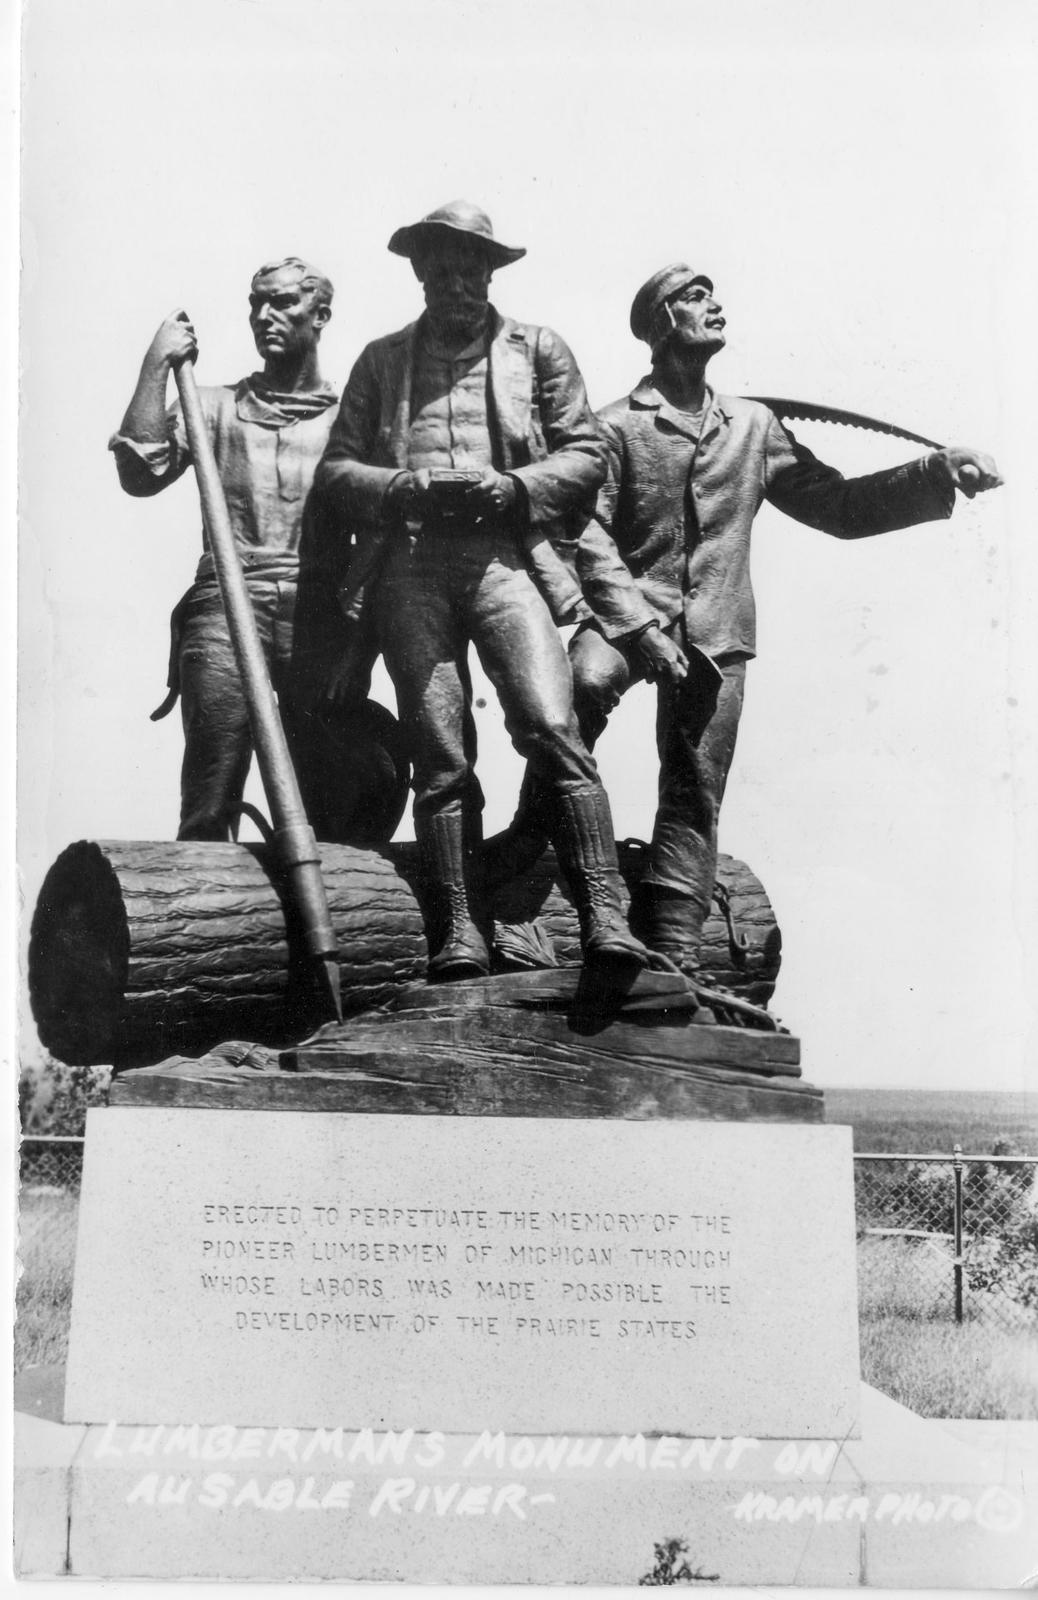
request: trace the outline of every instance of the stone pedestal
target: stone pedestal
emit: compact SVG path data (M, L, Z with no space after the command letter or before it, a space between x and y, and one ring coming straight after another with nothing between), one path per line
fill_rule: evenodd
M693 1572L703 1559L727 1581L856 1582L859 1531L844 1520L820 1530L809 1558L764 1526L747 1530L752 1501L790 1481L852 1483L840 1452L861 1431L850 1130L821 1124L821 1095L799 1080L797 1042L787 1036L696 1026L687 996L648 976L596 1021L566 975L441 996L417 993L393 1014L329 1035L277 1062L237 1050L119 1079L109 1108L89 1113L64 1421L88 1429L81 1474L73 1479L68 1570L79 1574L636 1583L684 1539ZM114 1527L124 1530L126 1555L113 1554Z
M654 1434L837 1438L855 1431L858 1371L850 1137L847 1128L799 1125L243 1112L123 1107L89 1113L65 1412L69 1422L407 1429L532 1434Z

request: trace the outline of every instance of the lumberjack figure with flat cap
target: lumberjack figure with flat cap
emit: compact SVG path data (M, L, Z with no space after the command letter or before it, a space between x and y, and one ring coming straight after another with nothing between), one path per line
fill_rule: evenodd
M475 205L456 200L393 234L388 249L409 259L424 291L426 310L417 322L366 347L349 378L316 483L339 512L356 545L343 596L346 617L356 624L355 648L348 652L331 693L348 698L363 695L370 656L364 632L371 619L394 686L414 765L414 821L439 925L430 930L430 977L448 979L486 974L489 960L477 882L482 796L474 771L475 738L467 654L471 641L499 696L511 738L544 785L545 819L576 901L586 960L644 965L648 954L629 933L620 906L616 855L608 803L574 715L570 673L555 623L582 614L579 590L552 543L578 535L605 475L605 452L574 357L555 332L502 318L487 302L491 273L526 253L495 240L489 218Z
M747 662L755 654L755 617L749 567L752 520L764 499L801 522L843 539L856 539L951 515L957 488L970 497L1001 482L992 458L967 448L942 449L903 466L848 480L796 442L766 403L714 394L705 381L706 364L725 345L725 319L709 278L680 263L661 269L639 289L631 308L630 327L652 350L652 370L629 395L598 414L610 451L607 477L579 545L577 562L583 593L594 614L570 642L576 708L585 742L592 748L621 696L636 680L656 679L659 799L647 870L631 904L631 929L693 979L715 882L718 815L736 742ZM536 782L528 777L519 811L500 848L513 869L537 856L545 838Z
M261 266L251 281L249 322L264 368L234 385L199 390L241 564L290 747L301 738L305 714L294 704L293 631L301 541L314 472L327 442L339 394L321 376L317 352L321 333L331 315L332 285L323 273L295 256ZM226 840L237 836L238 813L252 753L249 715L205 531L203 553L193 585L174 611L169 698L154 716L166 715L180 693L185 740L179 840ZM184 311L163 320L145 356L138 382L120 430L111 440L121 485L132 496L150 496L167 488L187 470L192 458L179 402L166 412L166 391L172 367L197 356L196 334Z

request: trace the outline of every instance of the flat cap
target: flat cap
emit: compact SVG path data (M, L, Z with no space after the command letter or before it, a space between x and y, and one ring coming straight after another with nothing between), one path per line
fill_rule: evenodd
M525 248L506 246L495 239L490 218L481 208L466 200L455 200L434 210L414 224L398 228L393 234L388 245L389 251L411 259L422 240L443 232L462 234L478 239L484 246L493 265L498 267L513 263L527 254Z
M653 344L652 330L657 314L666 302L692 283L702 283L712 292L713 284L710 278L681 262L671 264L656 272L639 288L632 303L630 315L630 328L635 337Z

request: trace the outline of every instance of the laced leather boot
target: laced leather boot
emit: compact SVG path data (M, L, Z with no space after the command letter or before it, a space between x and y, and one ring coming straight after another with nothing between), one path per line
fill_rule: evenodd
M460 806L436 813L415 825L426 874L433 893L441 938L439 947L428 963L429 982L448 981L484 976L489 973L490 961L485 937L475 921L470 908L464 816Z
M559 864L572 892L578 914L583 955L589 965L613 963L648 967L650 954L629 930L621 907L619 870L611 817L603 787L590 784L560 791L556 803L557 819L554 842Z

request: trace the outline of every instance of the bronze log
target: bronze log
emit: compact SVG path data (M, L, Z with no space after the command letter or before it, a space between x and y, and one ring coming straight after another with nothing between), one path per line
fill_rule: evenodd
M56 1057L71 1064L144 1065L177 1053L196 1054L232 1037L280 1046L295 1043L323 1018L285 899L266 846L199 842L81 841L66 848L47 874L33 918L29 958L30 995L41 1041ZM343 1008L348 1015L369 1009L425 975L427 956L414 845L396 845L379 852L321 843L321 863L339 950ZM718 877L728 890L734 924L750 945L748 966L735 964L728 928L715 904L705 931L704 976L764 1004L773 991L780 960L780 933L764 889L745 863L722 856ZM561 964L580 961L576 914L557 882L550 852L525 878L501 893L494 909L502 922L540 915ZM621 846L622 864L629 884L640 874L643 850Z

